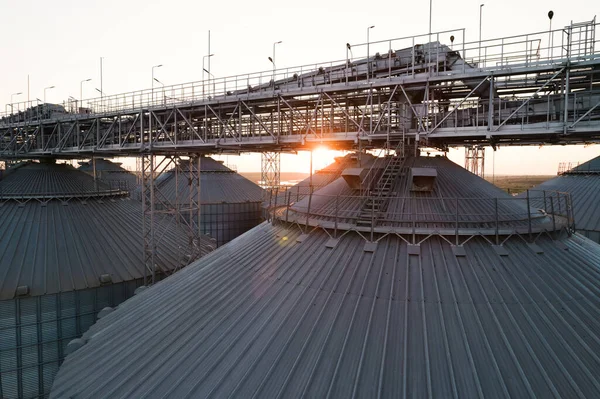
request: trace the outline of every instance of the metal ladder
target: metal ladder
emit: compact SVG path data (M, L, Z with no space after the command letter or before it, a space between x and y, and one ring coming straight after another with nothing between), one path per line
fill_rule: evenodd
M370 194L363 203L357 219L357 226L370 226L374 223L386 212L389 198L397 178L400 174L406 158L400 155L394 155L388 161L386 167L374 188L370 192Z

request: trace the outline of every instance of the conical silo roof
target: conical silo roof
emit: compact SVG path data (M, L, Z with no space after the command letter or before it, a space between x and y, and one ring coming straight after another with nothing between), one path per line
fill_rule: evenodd
M311 196L318 208L298 203L274 210L273 218L124 304L91 328L84 338L87 343L66 359L53 386L51 397L331 397L388 398L409 397L594 397L600 390L600 246L571 232L569 213L550 214L536 202L512 198L445 159L401 159L391 187L395 197L380 207L370 226L359 223L365 198L339 180L321 189L321 197ZM375 186L368 188L370 200L384 187L387 166ZM568 199L547 193L545 198L568 205ZM413 220L397 209L410 209ZM496 207L496 199L513 204Z
M238 203L255 202L261 202L263 197L263 190L256 184L217 161L208 157L201 157L201 171L200 195L202 204ZM175 177L175 172L172 170L164 173L157 179L157 187L165 197L174 203L178 199L185 202L190 194L190 190L189 185L177 183ZM179 167L185 172L190 166L185 162Z
M311 192L311 186L313 192L328 185L341 176L343 171L349 168L356 168L360 166L360 162L357 155L353 153L334 158L334 162L315 172L310 176L302 180L290 187L284 188L277 191L277 203L281 204L289 197L299 201ZM366 163L372 162L373 157L368 154L363 154L363 158L367 158ZM265 202L265 207L276 201L272 198L267 198Z
M94 172L94 163L95 161L96 177L99 179L106 182L111 182L114 186L118 186L129 191L134 191L138 186L138 177L133 173L122 167L121 163L108 160L102 158L98 158L87 162L80 162L80 165L78 169L93 176Z
M10 299L16 295L17 287L27 287L29 295L34 296L94 287L102 284L100 276L109 275L112 282L132 280L144 277L144 263L142 247L142 204L127 197L127 193L107 182L100 181L66 164L28 162L8 170L0 184L0 299ZM160 221L163 236L157 250L159 254L158 269L166 272L180 268L190 255L186 246L187 234L166 217ZM209 251L209 246L202 251Z
M553 190L571 193L573 201L573 209L575 220L575 226L577 230L591 239L600 243L600 208L599 204L600 192L600 156L578 166L563 174L549 180L535 187L534 190ZM527 193L522 193L518 196L523 197Z

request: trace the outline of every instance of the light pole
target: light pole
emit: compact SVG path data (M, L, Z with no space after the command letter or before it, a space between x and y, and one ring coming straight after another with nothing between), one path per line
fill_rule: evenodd
M153 78L153 81L155 81L161 85L162 86L163 102L166 103L166 99L164 93L164 84L159 80L155 78Z
M103 105L103 58L105 57L100 57L100 90L98 90L101 94L101 108Z
M214 54L203 55L202 66L202 78L203 86L202 88L203 92L202 94L204 98L205 92L205 86L204 79L205 81L204 72L210 73L205 67L205 60L208 58L210 62L210 57L214 56ZM210 39L210 32L209 34L209 41Z
M209 89L208 93L210 96L210 83L211 77L214 82L214 75L208 70L203 68L203 72L204 72L208 73L209 77ZM204 83L203 85L203 91L204 89ZM214 88L213 90L213 96L214 94Z
M84 82L88 82L92 80L93 79L90 78L80 81L80 107L83 107L83 103L82 88Z
M429 5L429 41L431 41L430 39L432 31L432 0L430 0Z
M370 29L374 28L376 26L372 25L374 26L369 26L367 29L367 79L371 78L370 77L371 62L370 61Z
M11 109L11 114L13 114L13 105L14 101L13 100L14 96L17 96L22 94L22 92L17 92L19 93L15 93L11 94L11 105L10 103Z
M350 68L350 72L352 75L352 67L351 65L353 56L352 49L350 43L346 43L346 69ZM346 71L346 85L348 82L348 74ZM348 57L348 52L350 52L350 60Z
M154 80L155 82L154 74L154 70L155 68L159 68L163 66L164 65L160 64L158 65L152 66L152 104L154 101Z
M548 13L549 23L549 40L548 44L549 48L549 60L553 59L552 58L552 49L553 45L552 40L552 19L554 15L554 13L551 9Z
M273 43L272 61L273 67L273 81L275 81L275 79L276 61L275 55L276 45L282 43L282 41L278 41Z
M481 49L482 31L482 11L484 4L480 4L479 27L479 61L481 64Z
M46 102L46 92L48 89L52 89L56 87L54 86L50 86L45 88L44 89L44 105Z

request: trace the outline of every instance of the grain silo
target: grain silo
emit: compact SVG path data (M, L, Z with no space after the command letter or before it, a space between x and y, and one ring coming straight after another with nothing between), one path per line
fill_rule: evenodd
M85 344L65 360L53 387L51 397L109 397L350 398L597 397L600 383L600 246L573 233L569 195L553 192L517 199L444 158L408 158L391 157L372 187L365 187L350 173L300 201L273 210L273 218L124 304L94 325L84 337Z
M289 187L282 187L266 196L265 204L267 207L269 203L274 204L275 202L273 195L277 195L277 203L281 204L286 201L297 201L303 198L311 192L311 186L313 192L329 184L341 176L343 171L352 168L358 168L361 163L356 154L352 153L335 158L334 162L319 170L317 170L310 176ZM363 159L368 160L368 162L372 162L372 157L367 154L363 154Z
M257 185L214 159L207 157L201 157L200 174L201 178L200 185L201 223L202 233L207 234L216 239L217 245L222 245L262 222L261 205L263 198L263 190ZM187 200L190 195L190 186L177 181L176 172L172 170L162 174L157 180L157 189L173 204L187 205ZM177 167L182 171L183 179L189 168L189 163L185 162Z
M576 230L580 233L596 242L600 243L600 208L599 204L600 192L600 156L568 170L567 170L556 177L545 182L534 188L534 190L552 190L568 192L572 195ZM526 193L521 193L520 197L526 196Z
M136 288L143 284L145 273L142 244L142 211L140 203L128 198L127 192L104 183L68 165L48 161L40 163L32 162L23 163L6 170L0 184L0 398L34 398L47 396L54 377L64 357L67 344L87 330L96 320L98 312L105 307L113 307L132 296ZM187 234L164 219L161 228L164 235L157 248L161 261L157 264L158 272L171 272L181 267L190 254L185 244L188 240Z
M78 169L91 175L115 187L131 192L135 191L139 185L138 178L134 173L122 167L120 162L116 162L101 158L96 158L86 162L79 162L80 166Z

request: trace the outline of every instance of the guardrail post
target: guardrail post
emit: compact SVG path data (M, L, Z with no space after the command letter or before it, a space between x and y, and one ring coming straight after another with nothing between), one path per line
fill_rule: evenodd
M277 207L278 191L279 187L277 187L275 193L275 198L274 202L273 213L272 220L275 221L276 219L276 211Z
M550 205L552 216L553 227L553 231L556 231L556 224L554 208L553 199L552 194L550 197Z
M543 190L543 194L544 206L544 211L547 213L546 195L546 190Z
M338 220L339 195L336 195L335 208L335 212L334 231L334 238L337 238Z
M563 216L562 215L562 210L561 203L560 192L557 192L558 211L559 215Z
M527 206L527 211L528 227L528 231L530 242L532 239L532 234L531 217L530 198L529 191L528 189L526 194Z
M499 222L498 203L498 198L495 198L495 231L496 241L496 245L499 245Z
M371 241L373 241L374 229L374 219L375 221L374 214L374 201L372 196L370 196L370 198L372 203L372 207L371 224L371 231L370 235Z
M416 213L417 207L415 206L416 198L411 198L411 202L412 204L411 208L412 212L411 211L412 227L412 244L416 244L416 227L417 211Z
M287 192L286 209L286 215L285 220L287 224L288 222L288 218L290 203L291 192L289 191Z
M273 191L271 188L269 191L269 205L267 209L267 220L270 221L271 221L271 217L272 201L272 197Z
M458 245L459 243L459 200L457 196L455 206L456 206L455 231L455 245Z
M568 203L568 222L569 226L573 232L574 232L576 228L575 223L575 219L573 214L572 199L571 195L569 192L566 196Z
M310 188L309 195L308 206L306 214L306 229L308 232L309 217L311 205L312 199L312 185Z

